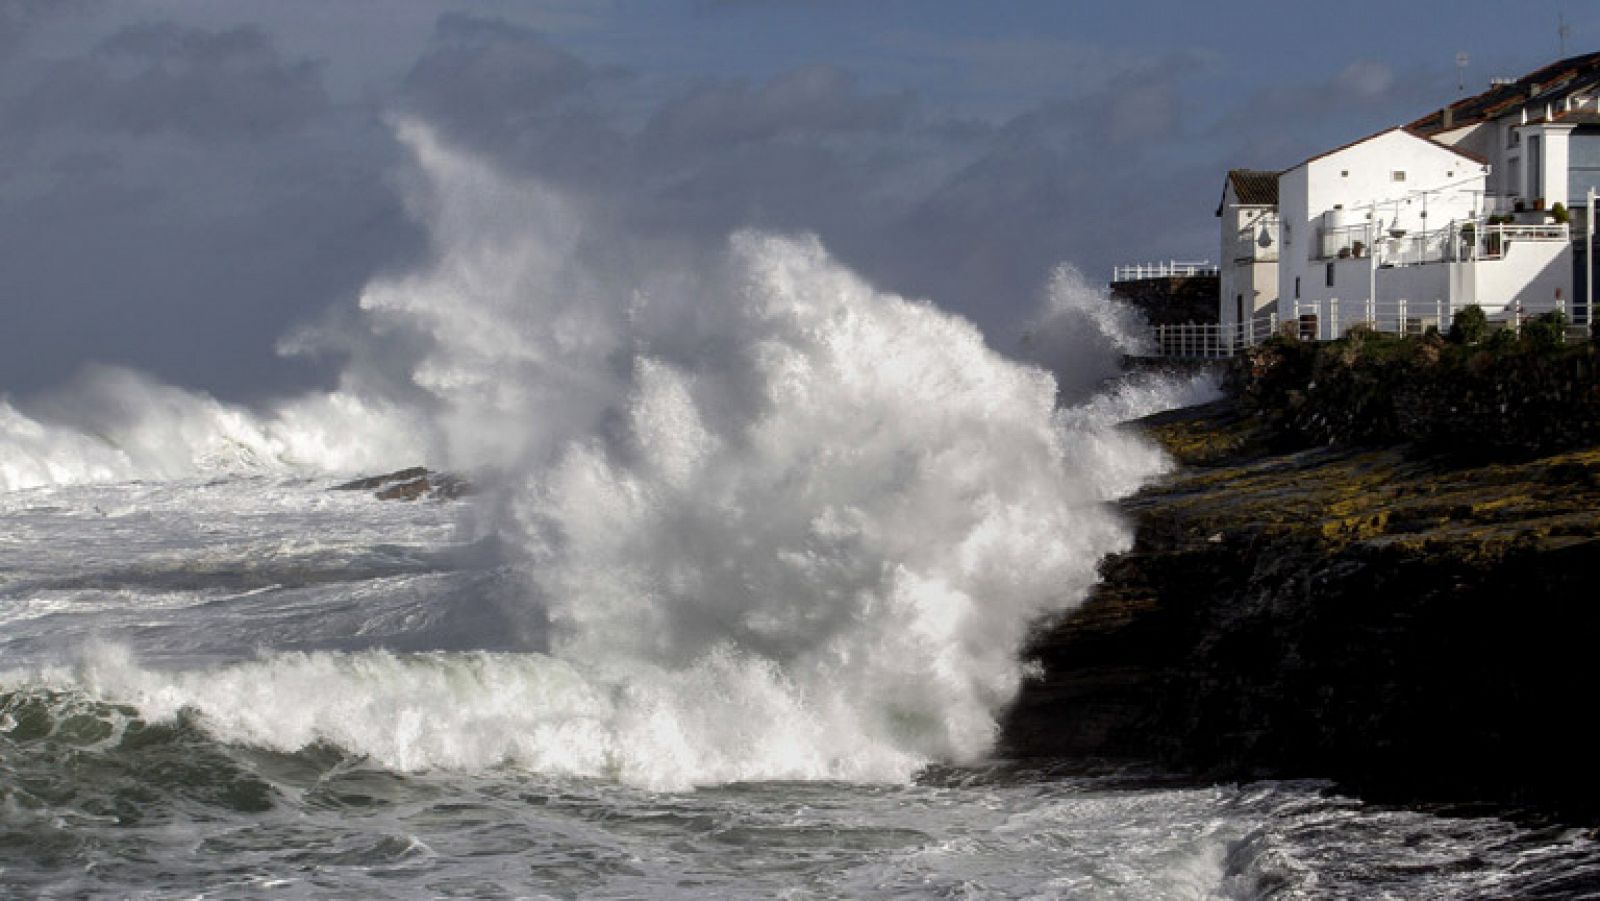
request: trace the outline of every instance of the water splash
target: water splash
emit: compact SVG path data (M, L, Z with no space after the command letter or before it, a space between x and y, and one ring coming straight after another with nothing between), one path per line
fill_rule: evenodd
M299 336L355 349L344 386L365 386L367 406L414 426L412 441L489 484L479 511L521 571L527 614L551 625L549 655L276 655L203 673L159 672L105 651L49 678L131 701L154 716L191 708L223 739L283 747L326 740L400 768L481 767L503 762L662 787L767 778L902 780L928 761L971 761L986 753L1023 673L1017 655L1029 623L1084 596L1101 557L1128 544L1128 531L1105 502L1163 470L1165 458L1116 428L1126 413L1182 391L1153 381L1060 411L1056 378L991 351L974 326L927 303L881 292L831 259L816 237L739 232L721 249L686 251L619 234L572 199L447 146L417 122L398 129L417 161L408 202L432 240L428 264L366 287L356 333ZM1068 274L1058 274L1052 290L1050 346L1061 358L1117 356L1133 331L1093 310ZM279 461L299 446L284 435L285 412L265 423L189 396L176 409L200 408L213 426ZM1091 398L1083 385L1066 385L1062 397ZM1095 326L1068 328L1068 308ZM203 427L178 443L203 445ZM306 399L283 410L320 409Z

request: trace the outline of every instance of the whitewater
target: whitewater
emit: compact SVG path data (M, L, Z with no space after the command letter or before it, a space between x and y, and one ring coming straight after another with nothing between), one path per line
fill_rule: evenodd
M116 367L93 367L46 396L0 399L0 895L17 897L1114 898L1562 897L1596 870L1594 839L1581 832L1368 807L1311 782L1199 787L1156 774L1020 769L991 757L1004 711L1031 669L1022 652L1031 626L1082 601L1101 560L1132 541L1114 504L1171 466L1123 422L1213 395L1205 379L1118 375L1115 361L1138 348L1138 323L1066 268L1050 279L1024 362L994 351L974 326L932 304L879 291L809 236L744 231L709 249L628 235L578 198L504 172L407 120L396 127L413 160L401 182L411 214L430 236L426 260L368 283L357 305L283 338L282 351L344 360L335 389L245 408ZM347 478L421 464L467 477L468 497L395 502L332 487Z

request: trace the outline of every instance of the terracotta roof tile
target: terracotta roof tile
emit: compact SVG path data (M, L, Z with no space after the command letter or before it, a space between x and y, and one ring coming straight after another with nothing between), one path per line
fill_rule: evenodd
M1234 169L1228 171L1222 197L1215 215L1220 216L1226 203L1227 190L1228 184L1233 187L1235 197L1241 205L1262 206L1276 206L1278 202L1278 172L1264 170Z
M1426 136L1486 121L1522 107L1541 107L1548 102L1554 102L1572 91L1600 84L1600 52L1571 57L1549 64L1510 83L1494 86L1484 92L1452 103L1447 108L1451 113L1451 125L1445 127L1443 110L1437 110L1411 123L1408 127Z

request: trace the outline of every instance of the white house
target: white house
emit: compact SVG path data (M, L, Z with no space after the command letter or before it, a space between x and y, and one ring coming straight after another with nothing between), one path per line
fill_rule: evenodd
M1528 211L1542 204L1547 211L1557 203L1570 207L1584 204L1587 188L1600 186L1600 52L1560 60L1518 79L1497 79L1486 92L1458 101L1410 124L1409 128L1437 142L1468 151L1485 158L1492 166L1488 200L1491 213L1511 212L1520 201Z
M1278 293L1279 226L1278 209L1278 172L1236 169L1228 171L1217 213L1221 226L1221 254L1219 268L1219 286L1221 334L1246 338L1260 338L1271 333L1270 316L1275 310Z
M1560 308L1580 323L1587 322L1586 277L1574 278L1575 264L1587 265L1586 242L1574 242L1574 227L1582 222L1588 188L1600 188L1600 52L1559 61L1519 79L1498 79L1487 92L1459 101L1403 127L1392 128L1314 157L1277 174L1273 190L1262 183L1273 174L1241 169L1229 172L1219 210L1223 267L1219 302L1222 342L1251 343L1262 335L1261 318L1298 323L1306 337L1332 338L1360 321L1384 330L1417 330L1432 324L1446 327L1453 312L1474 303L1500 319Z
M1301 162L1279 175L1280 256L1278 314L1280 321L1299 321L1306 337L1333 338L1358 321L1390 331L1418 330L1431 324L1446 327L1454 310L1476 303L1492 313L1519 303L1530 314L1562 306L1571 299L1571 246L1567 228L1533 212L1516 224L1486 222L1489 162L1478 154L1436 142L1406 128L1394 128Z

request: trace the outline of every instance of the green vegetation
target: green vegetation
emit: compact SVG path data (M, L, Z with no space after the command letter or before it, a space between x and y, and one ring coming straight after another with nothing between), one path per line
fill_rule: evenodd
M1457 311L1453 316L1449 334L1449 338L1453 343L1470 345L1479 343L1488 332L1488 319L1482 308L1474 304Z
M1402 336L1356 328L1335 342L1311 343L1278 336L1238 359L1227 383L1246 411L1262 422L1277 447L1286 448L1335 444L1377 446L1409 444L1430 452L1500 459L1531 456L1600 443L1600 367L1593 342L1567 342L1566 316L1552 313L1524 322L1520 333L1504 327L1492 331L1480 308L1470 307L1456 314L1448 342L1434 330L1419 336Z

